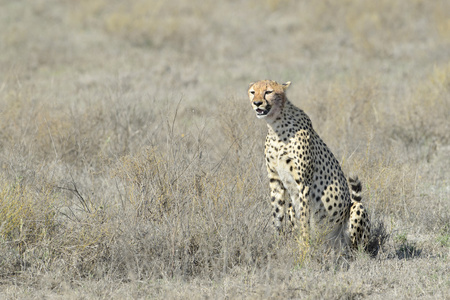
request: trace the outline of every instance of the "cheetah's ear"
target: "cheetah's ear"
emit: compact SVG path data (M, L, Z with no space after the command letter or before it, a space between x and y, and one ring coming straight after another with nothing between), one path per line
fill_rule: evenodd
M255 82L251 82L250 84L249 82L248 88L250 88L253 84L254 86Z
M282 84L283 90L287 90L288 86L289 87L291 83L290 81L287 82Z

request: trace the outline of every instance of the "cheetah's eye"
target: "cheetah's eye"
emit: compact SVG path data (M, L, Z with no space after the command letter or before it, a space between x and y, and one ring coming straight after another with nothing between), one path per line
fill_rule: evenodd
M253 90L249 92L254 95L255 93L255 91Z
M265 90L265 95L271 94L273 91L271 90L267 90L266 92Z

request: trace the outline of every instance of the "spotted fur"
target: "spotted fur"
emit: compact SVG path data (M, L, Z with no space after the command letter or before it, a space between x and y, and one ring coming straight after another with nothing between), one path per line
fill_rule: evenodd
M258 118L265 119L269 128L265 143L265 156L270 188L270 197L272 206L273 223L276 229L281 230L285 215L286 202L290 199L287 212L290 223L295 227L299 224L303 239L309 240L311 227L325 233L326 241L330 244L354 248L367 244L370 231L368 215L361 203L361 183L357 177L349 179L351 190L338 162L330 150L314 130L310 119L303 111L292 104L287 98L285 93L291 82L280 84L274 81L265 80L250 84L248 91L249 98Z

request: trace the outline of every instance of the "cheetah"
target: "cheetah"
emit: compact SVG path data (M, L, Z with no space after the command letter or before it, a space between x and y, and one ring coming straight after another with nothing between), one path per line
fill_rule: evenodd
M291 103L286 96L286 90L290 86L290 82L282 84L269 80L263 80L255 83L251 83L248 90L248 94L253 108L258 118L266 120L268 127L268 132L265 142L265 156L270 188L270 197L273 210L273 224L277 231L281 231L285 213L285 204L290 197L287 213L289 222L293 227L301 229L301 237L308 242L311 230L323 232L327 245L333 245L337 247L349 247L353 249L367 245L370 232L370 225L367 212L361 203L361 183L357 177L349 179L351 190L337 160L332 153L313 128L311 120L305 112Z

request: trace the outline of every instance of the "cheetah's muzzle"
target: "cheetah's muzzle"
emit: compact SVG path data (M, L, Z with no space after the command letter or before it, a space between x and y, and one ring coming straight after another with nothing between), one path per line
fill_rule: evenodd
M255 109L257 116L258 117L263 117L265 116L270 112L271 106L267 105L265 109L259 108Z

